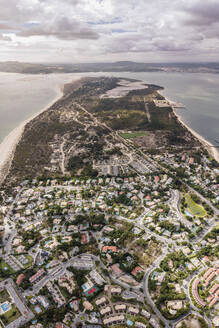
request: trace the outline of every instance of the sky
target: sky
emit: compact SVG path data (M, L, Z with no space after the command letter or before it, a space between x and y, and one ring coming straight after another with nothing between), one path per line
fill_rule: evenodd
M75 63L84 62L110 62L124 60L131 60L141 62L186 62L219 61L219 0L0 0L0 61L47 62Z

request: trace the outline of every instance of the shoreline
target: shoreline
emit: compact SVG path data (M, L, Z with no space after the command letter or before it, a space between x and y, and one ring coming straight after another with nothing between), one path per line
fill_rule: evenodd
M181 116L177 113L176 114L176 109L173 108L173 111L179 122L188 130L198 139L211 156L218 162L219 162L219 152L216 147L209 142L205 139L202 136L187 125L186 124L183 120Z
M156 91L162 96L163 96L170 105L172 109L174 114L178 120L187 130L191 132L192 135L200 141L200 142L210 155L212 157L219 163L219 150L202 136L197 132L190 127L184 122L182 117L178 114L176 110L182 107L174 107L173 105L174 103L177 104L177 102L172 101L162 94L162 91ZM180 105L182 105L181 103Z
M48 109L55 103L63 97L64 93L64 86L59 85L55 89L56 93L56 97L49 103L43 108L35 114L21 123L21 124L10 132L3 140L0 145L0 155L1 153L0 162L0 186L2 185L8 174L13 160L15 151L18 144L22 137L26 124Z
M64 94L64 89L66 82L64 84L60 84L55 87L56 97L42 109L36 113L31 117L22 122L19 126L12 130L3 140L0 145L0 155L1 153L0 162L0 186L2 185L8 174L13 160L15 151L18 144L22 137L26 124L51 107L55 103L62 98ZM190 127L185 123L180 115L176 111L177 108L173 106L174 102L170 100L162 94L161 89L158 93L168 101L172 109L174 114L178 120L180 124L182 124L187 130L191 132L194 137L198 139L203 146L214 159L219 163L219 153L218 149ZM80 79L80 76L71 76L71 82L75 81Z

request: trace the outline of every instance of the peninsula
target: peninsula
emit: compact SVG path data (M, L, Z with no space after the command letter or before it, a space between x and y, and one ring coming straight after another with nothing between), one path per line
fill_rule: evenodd
M210 327L217 322L219 257L218 230L219 200L217 190L219 181L218 164L208 153L198 138L180 122L174 111L171 103L160 93L162 87L131 79L108 77L88 77L65 85L63 96L50 107L27 123L14 153L9 172L0 189L0 232L1 246L0 269L0 325L7 328L18 327L44 328L55 327L111 327L116 328L135 327L140 328L179 327Z

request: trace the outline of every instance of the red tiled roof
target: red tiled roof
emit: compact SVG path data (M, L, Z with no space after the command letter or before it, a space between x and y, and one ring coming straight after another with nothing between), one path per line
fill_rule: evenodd
M45 271L46 270L42 269L40 270L34 275L29 278L29 281L32 282L33 282L41 276Z
M83 244L87 242L86 234L82 234L81 237L81 243L83 243Z
M117 247L115 246L103 246L102 251L103 252L111 251L115 253L117 252Z
M56 323L56 328L63 328L63 324L61 323Z
M144 271L143 270L141 267L137 266L132 270L132 272L131 273L135 276L140 272Z
M18 276L16 281L17 285L20 285L25 277L25 276L23 273Z
M212 294L219 288L219 284L214 284L212 288L210 290L211 295Z
M212 306L218 301L219 297L219 296L215 296L213 300L210 302L209 306L211 307Z

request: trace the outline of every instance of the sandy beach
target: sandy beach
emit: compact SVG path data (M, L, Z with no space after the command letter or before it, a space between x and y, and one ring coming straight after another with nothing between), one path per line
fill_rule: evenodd
M55 87L56 97L42 109L31 117L25 121L13 130L10 133L3 141L0 145L0 185L3 183L10 169L16 147L19 142L21 138L26 124L53 105L56 101L60 99L63 95L64 84ZM177 108L172 106L174 114L175 114L181 124L187 129L202 143L205 148L214 159L219 163L219 150L206 140L200 135L186 124L183 120L181 116L177 112ZM66 83L72 81L79 80L81 76L75 74L75 76L72 76L63 83ZM170 100L163 95L161 91L158 92L171 104L175 103Z
M168 101L172 108L175 115L180 123L196 137L201 143L211 156L212 157L218 162L219 162L219 150L215 147L209 142L205 139L199 134L191 128L184 122L182 118L177 112L177 107L172 106L172 104L176 104L177 106L177 102L175 102L169 99L162 94L162 91L157 91L158 93L166 99L166 101ZM179 108L182 107L182 104L180 104Z
M183 122L181 116L175 111L178 110L173 108L174 113L177 117L181 124L188 130L200 141L211 156L218 162L219 162L219 153L218 149L211 144L211 143L206 140L199 134Z
M55 89L56 91L56 97L42 109L34 115L25 121L16 128L13 130L11 132L8 136L6 136L2 143L0 145L0 185L3 183L10 169L16 147L19 142L21 138L26 124L53 105L53 104L63 96L63 87L60 86Z

